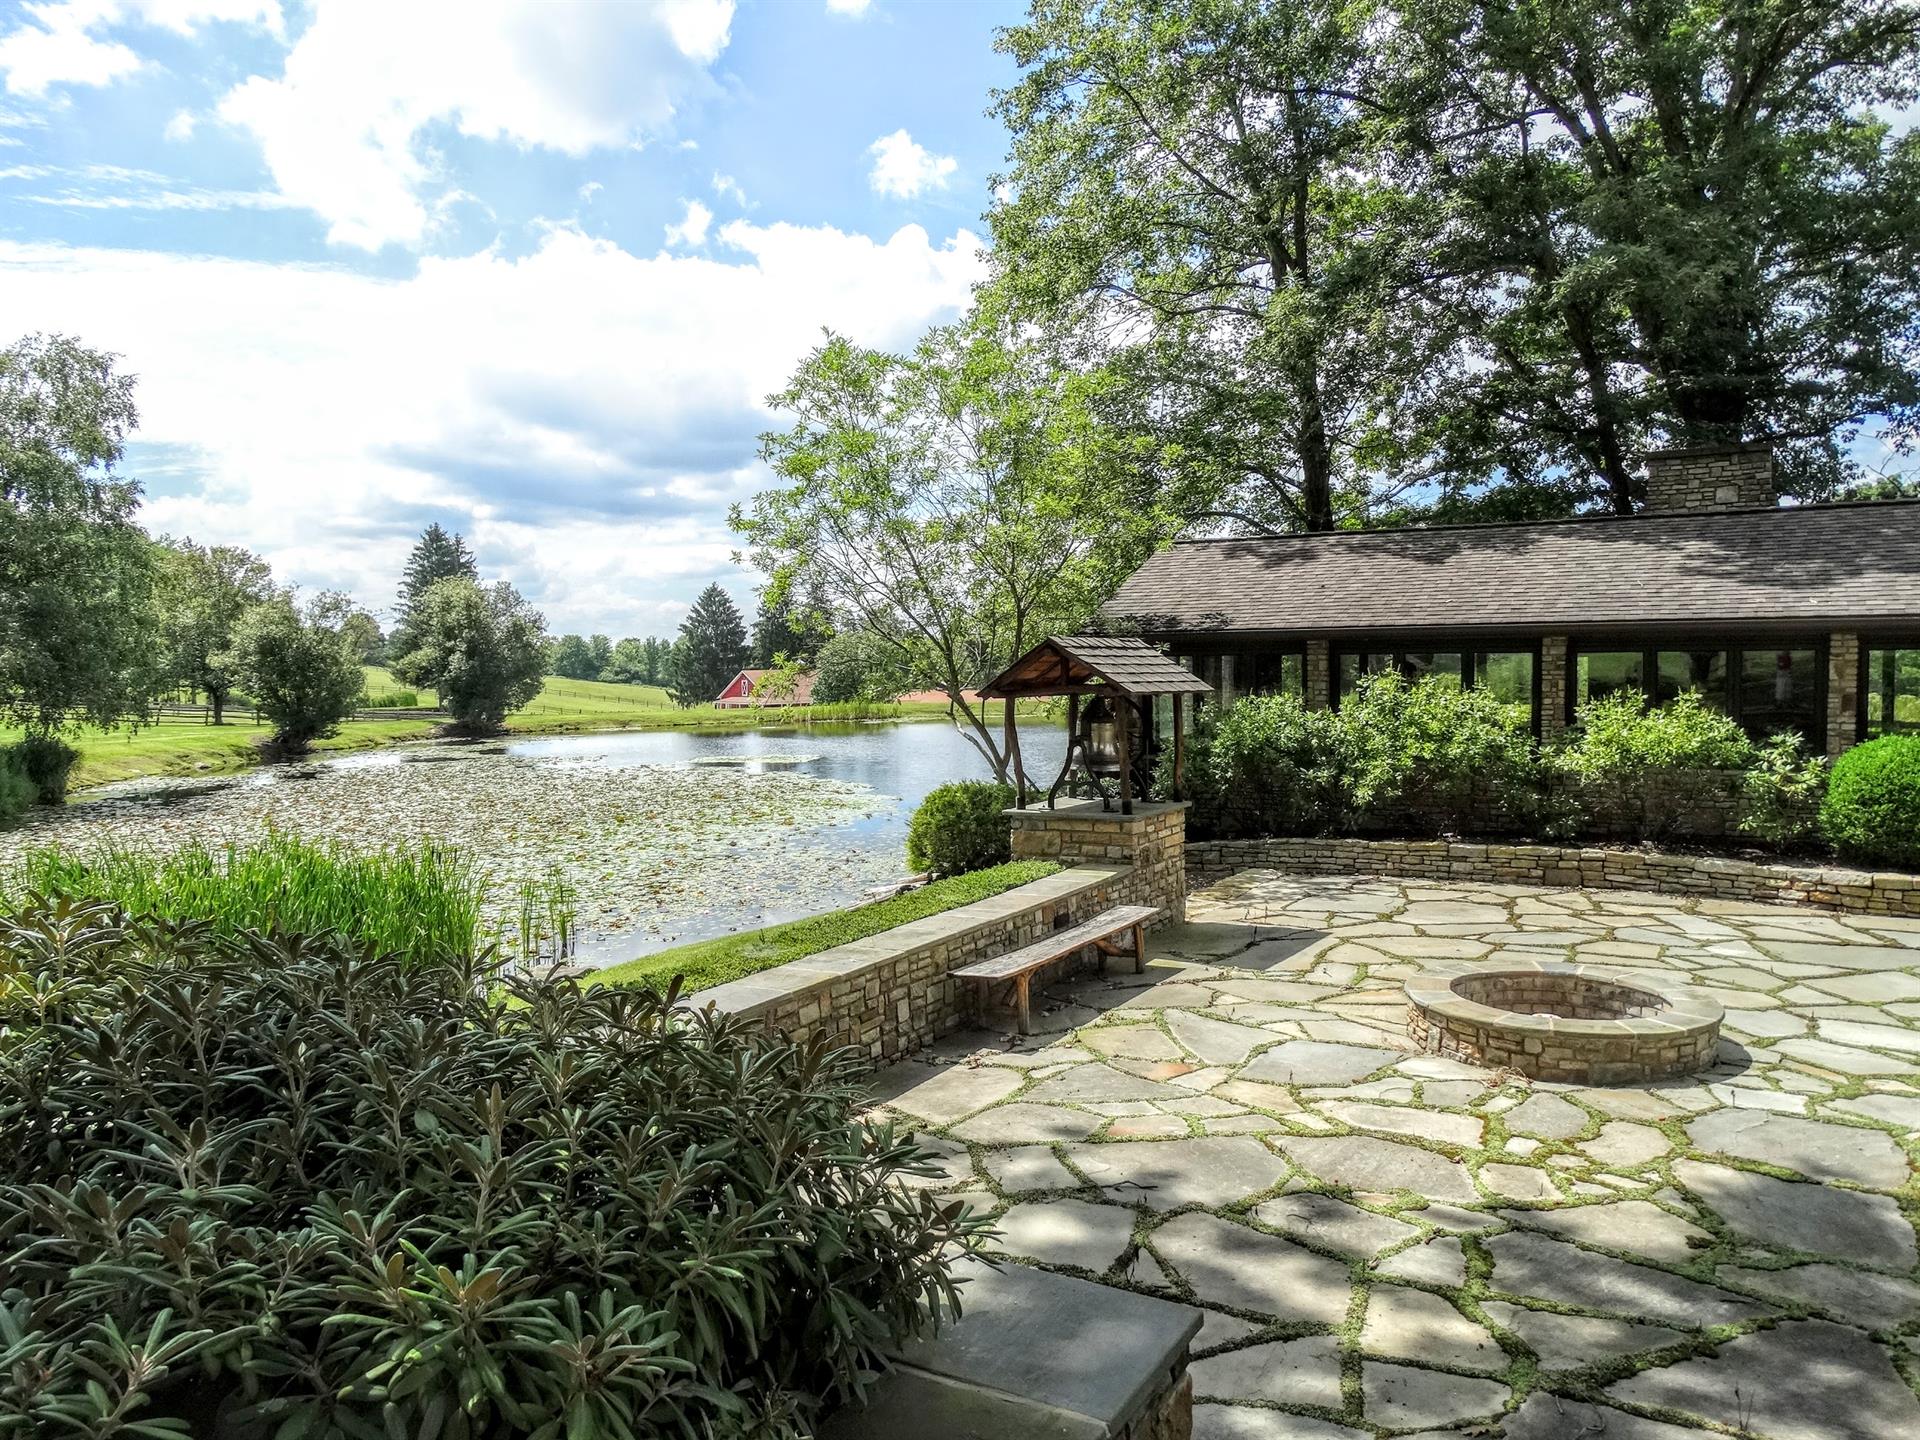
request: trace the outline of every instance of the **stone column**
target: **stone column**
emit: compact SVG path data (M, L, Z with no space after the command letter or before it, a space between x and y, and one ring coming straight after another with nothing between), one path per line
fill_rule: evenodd
M1306 643L1303 674L1304 702L1307 708L1316 710L1329 708L1332 702L1332 683L1329 640L1324 639L1309 639Z
M1151 905L1164 911L1164 919L1184 920L1186 888L1184 846L1187 802L1137 802L1132 816L1102 811L1099 800L1062 800L1055 810L1039 805L1006 811L1011 823L1011 854L1013 859L1050 859L1067 866L1086 865L1125 867L1131 872L1114 889L1116 903Z
M1540 737L1543 741L1555 739L1564 734L1567 728L1566 707L1570 680L1568 658L1568 639L1563 636L1547 636L1541 640L1539 663Z
M1859 639L1856 633L1835 633L1830 636L1827 687L1826 746L1828 755L1837 755L1859 741L1859 684L1861 657Z

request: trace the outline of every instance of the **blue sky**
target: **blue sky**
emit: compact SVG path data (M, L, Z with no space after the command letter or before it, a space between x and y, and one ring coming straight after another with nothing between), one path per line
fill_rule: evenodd
M140 379L141 437L126 468L146 485L149 529L253 546L302 587L340 586L383 608L413 535L434 518L468 533L489 576L509 578L546 610L555 631L669 633L696 590L719 577L749 606L753 576L731 564L725 507L766 483L753 442L773 419L759 404L828 326L868 343L900 346L960 311L980 274L990 182L1005 140L984 109L1013 72L991 37L1022 13L1015 4L868 0L673 0L615 5L542 0L0 0L0 307L8 334L60 330L117 353Z

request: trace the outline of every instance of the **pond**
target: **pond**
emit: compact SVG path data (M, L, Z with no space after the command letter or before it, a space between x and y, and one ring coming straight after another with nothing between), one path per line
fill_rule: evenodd
M856 904L869 888L904 876L907 819L927 792L944 781L988 776L986 762L950 724L939 722L783 727L721 735L659 730L474 743L428 742L215 778L135 781L88 791L63 809L43 812L0 837L0 866L31 846L156 845L244 840L269 829L372 847L433 836L474 855L490 874L501 909L521 882L558 874L577 892L579 957L590 964L610 963L675 944ZM1049 782L1063 757L1064 733L1055 727L1021 727L1029 775Z

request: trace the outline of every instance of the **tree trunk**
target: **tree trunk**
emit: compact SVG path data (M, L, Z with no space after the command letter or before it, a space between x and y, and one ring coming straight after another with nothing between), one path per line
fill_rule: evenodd
M1333 462L1318 383L1317 366L1310 362L1302 367L1301 387L1305 413L1300 445L1302 484L1301 504L1305 529L1314 532L1326 532L1335 529L1332 480Z
M1621 441L1617 398L1613 391L1605 363L1594 337L1590 314L1583 307L1563 306L1562 313L1566 331L1580 359L1594 413L1591 458L1607 486L1610 506L1616 514L1631 515L1634 511L1633 488Z
M215 690L209 689L208 695L211 711L211 723L216 726L224 724L224 710L227 696L225 690Z

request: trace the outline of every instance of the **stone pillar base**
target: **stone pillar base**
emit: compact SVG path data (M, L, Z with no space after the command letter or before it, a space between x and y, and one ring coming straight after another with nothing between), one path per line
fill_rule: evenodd
M1044 804L1007 811L1012 827L1013 859L1048 859L1067 865L1089 864L1125 867L1130 873L1116 884L1114 903L1151 905L1163 911L1165 921L1185 919L1185 823L1189 802L1137 802L1132 815L1103 811L1098 800L1069 800L1050 810Z

